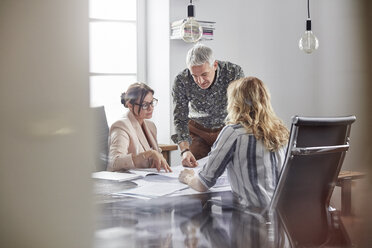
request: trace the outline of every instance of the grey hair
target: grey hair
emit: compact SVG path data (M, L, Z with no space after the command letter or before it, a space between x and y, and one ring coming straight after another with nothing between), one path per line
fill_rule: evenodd
M202 44L198 43L189 50L186 57L186 64L189 69L193 66L197 66L202 65L207 62L208 62L211 67L212 67L215 61L212 49Z

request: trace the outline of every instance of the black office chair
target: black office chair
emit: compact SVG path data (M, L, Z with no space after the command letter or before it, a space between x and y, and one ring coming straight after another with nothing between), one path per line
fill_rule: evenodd
M285 161L280 174L279 180L270 205L270 211L274 211L282 221L285 230L289 237L292 247L304 247L309 246L318 247L330 242L335 243L335 240L330 240L332 236L331 232L337 231L330 213L329 208L330 199L338 177L346 152L349 147L349 140L351 125L356 119L355 116L324 118L315 118L294 116L292 122L290 136ZM342 240L343 246L348 246L349 240Z
M100 107L96 107L92 108L93 112L93 118L94 122L93 124L96 143L95 162L95 170L97 171L101 171L106 170L108 159L108 142L109 128L107 122L104 106L98 106Z

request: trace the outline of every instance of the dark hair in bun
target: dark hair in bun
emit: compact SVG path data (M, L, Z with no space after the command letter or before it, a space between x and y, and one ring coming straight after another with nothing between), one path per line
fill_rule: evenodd
M153 94L154 94L154 90L144 83L138 82L132 84L128 87L127 91L121 94L121 102L124 106L124 107L128 108L128 103L132 104L136 103L137 99L139 99L138 105L139 104L143 104L144 99L149 92ZM139 114L141 110L139 107L137 115L138 114Z

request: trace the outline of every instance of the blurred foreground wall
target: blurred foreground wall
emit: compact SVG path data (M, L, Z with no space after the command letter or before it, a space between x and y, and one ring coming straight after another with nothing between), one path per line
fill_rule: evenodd
M71 248L92 247L92 213L90 175L91 164L93 160L89 106L88 67L88 1L62 0L1 0L0 5L0 179L0 247Z

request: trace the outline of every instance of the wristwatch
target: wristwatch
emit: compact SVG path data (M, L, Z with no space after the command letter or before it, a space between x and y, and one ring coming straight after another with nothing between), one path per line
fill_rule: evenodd
M184 149L183 152L182 150L180 154L182 157L183 153L184 153L188 151L190 151L190 149L186 148L188 149Z

